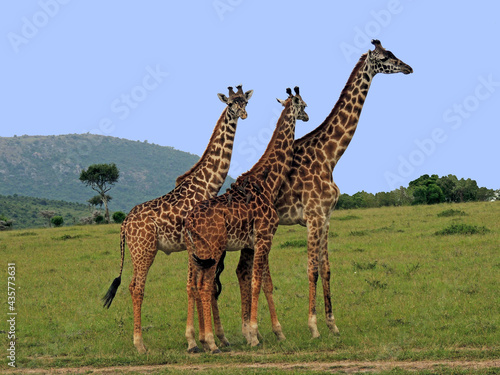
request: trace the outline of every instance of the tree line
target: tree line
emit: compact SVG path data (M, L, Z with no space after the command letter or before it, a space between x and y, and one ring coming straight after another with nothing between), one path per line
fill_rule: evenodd
M341 194L336 209L370 208L375 207L412 205L425 204L435 204L440 203L490 201L498 199L500 195L500 190L496 190L478 186L476 181L471 179L458 179L455 175L451 175L439 177L438 175L430 175L425 174L414 180L409 183L408 187L402 187L389 192L381 192L374 194L363 191L358 192L351 196L347 194Z

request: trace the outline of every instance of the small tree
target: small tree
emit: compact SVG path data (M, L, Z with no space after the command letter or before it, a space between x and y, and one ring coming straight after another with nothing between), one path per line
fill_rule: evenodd
M124 220L126 216L125 213L124 213L120 211L116 211L118 212L114 212L112 216L114 222L117 223L122 223Z
M55 211L47 210L42 210L44 211L40 211L40 215L44 218L47 219L48 225L50 228L51 226L51 221L52 217L57 213Z
M51 222L55 227L59 227L63 225L64 221L62 216L54 216L51 218Z
M104 205L105 209L105 219L108 224L110 221L109 217L108 202L110 197L106 194L118 180L119 176L119 171L115 163L110 164L94 164L89 166L87 170L82 170L79 178L85 185L90 187L99 194Z
M105 219L102 215L98 214L100 215L95 216L94 220L96 224L100 224L104 223Z

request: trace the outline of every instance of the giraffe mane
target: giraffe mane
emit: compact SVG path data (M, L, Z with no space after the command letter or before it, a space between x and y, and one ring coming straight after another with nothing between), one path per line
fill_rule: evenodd
M350 75L334 107L330 113L327 117L318 127L295 141L295 142L299 142L307 139L312 138L318 133L322 131L323 124L329 123L332 118L338 115L339 111L342 109L344 100L342 100L345 96L347 92L351 89L351 86L354 82L358 73L366 61L368 54L366 53L361 56Z
M222 113L212 134L208 144L203 154L198 161L194 164L192 168L187 171L183 174L178 177L177 177L175 186L177 186L190 175L196 171L197 169L205 159L209 151L210 147L215 141L218 126L220 121L223 121L226 115L227 109L228 111L227 106Z
M248 171L239 176L235 184L237 185L239 184L250 176L255 176L257 171L258 175L264 176L264 171L263 167L267 162L267 158L262 157L270 152L268 151L273 148L276 141L279 135L278 129L280 125L277 125L275 131L274 131L272 136L264 153L257 163ZM278 120L277 124L279 124L285 121L285 117L288 109L292 104L288 97L285 109L282 112Z

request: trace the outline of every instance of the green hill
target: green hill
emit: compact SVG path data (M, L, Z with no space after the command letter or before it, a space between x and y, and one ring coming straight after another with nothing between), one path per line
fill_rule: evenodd
M83 185L78 179L80 172L91 164L102 163L115 163L120 171L120 179L110 192L113 199L110 203L110 210L128 212L134 205L168 193L175 185L175 179L194 165L200 157L173 148L112 137L88 134L54 136L32 136L0 137L0 195L18 195L86 204L87 200L97 193ZM8 212L3 214L10 217Z
M72 202L60 201L22 196L17 195L7 196L0 195L0 216L13 221L12 229L17 229L39 227L48 226L48 220L43 218L40 214L41 211L54 211L56 216L62 216L64 220L64 225L72 225L78 223L81 218L92 216L88 206L80 203Z

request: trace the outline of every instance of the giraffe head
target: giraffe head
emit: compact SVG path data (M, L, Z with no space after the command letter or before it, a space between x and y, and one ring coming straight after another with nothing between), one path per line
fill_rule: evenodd
M245 119L247 118L246 106L249 100L253 93L253 90L250 90L244 93L242 89L242 85L238 85L236 94L232 87L228 87L229 93L229 97L227 97L223 94L219 93L218 96L222 102L227 104L229 113L234 116L238 118Z
M287 99L283 100L279 99L276 100L280 103L285 107L287 103L291 101L293 107L295 107L298 113L297 119L306 122L309 120L309 115L305 112L305 108L307 105L303 100L300 95L298 86L295 86L294 90L296 94L295 97L292 93L291 89L289 88L286 89L287 94L289 95Z
M376 47L373 51L369 50L367 59L369 62L375 74L378 73L384 73L388 74L401 72L405 74L409 74L413 72L413 70L411 67L400 60L390 51L383 48L380 41L375 39L370 42Z

